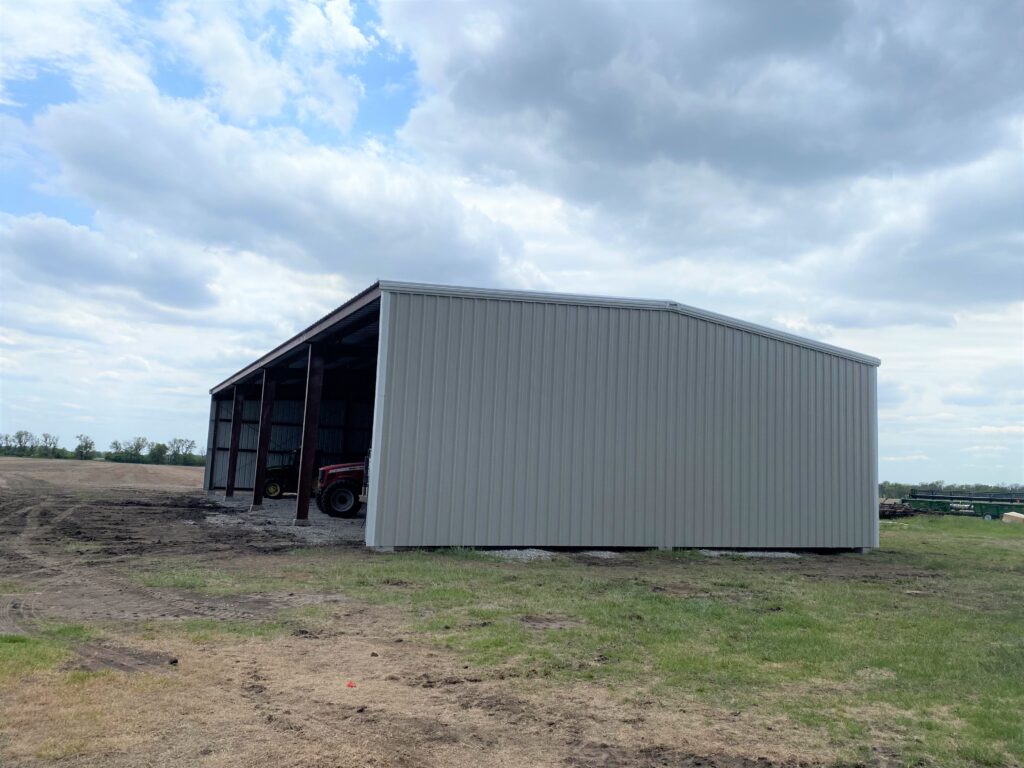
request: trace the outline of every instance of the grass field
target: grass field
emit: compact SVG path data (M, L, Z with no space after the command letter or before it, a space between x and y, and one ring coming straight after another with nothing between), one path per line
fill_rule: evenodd
M223 571L199 567L165 567L141 577L147 586L192 589L218 594L254 593L283 588L343 592L369 602L398 606L407 613L412 629L484 668L498 666L533 678L595 681L634 697L700 701L716 707L783 715L811 729L826 729L847 762L871 759L871 745L882 739L909 765L1006 765L1024 760L1024 599L1024 529L966 518L921 517L882 524L882 550L866 556L848 555L817 561L812 570L802 561L707 558L692 552L638 554L619 564L585 567L567 558L519 565L468 552L412 552L355 561L312 550L298 551L272 569Z
M966 518L926 516L882 523L882 548L869 554L803 555L798 559L709 558L694 552L627 552L609 560L569 553L521 564L470 551L371 553L357 547L294 548L290 538L205 525L192 502L156 491L126 491L112 502L90 490L43 498L27 483L7 509L0 551L0 764L18 766L446 765L523 766L879 766L1021 766L1024 762L1024 599L1024 527Z

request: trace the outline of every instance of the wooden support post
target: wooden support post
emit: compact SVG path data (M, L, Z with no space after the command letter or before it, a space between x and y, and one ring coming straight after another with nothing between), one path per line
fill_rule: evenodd
M308 525L308 510L317 450L319 417L324 367L323 358L313 344L309 344L307 374L300 459L298 474L298 491L296 505L295 525Z
M276 392L276 382L268 370L264 369L261 393L261 405L253 492L252 499L252 509L261 507L263 500L263 492L266 476L266 466L272 428L272 416Z
M234 496L237 462L243 411L244 396L240 387L236 385L233 389L233 405L227 471L225 494L226 499Z

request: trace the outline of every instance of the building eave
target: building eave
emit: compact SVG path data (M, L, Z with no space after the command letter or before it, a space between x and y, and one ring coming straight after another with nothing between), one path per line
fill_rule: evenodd
M243 381L264 368L270 366L296 351L303 345L315 341L349 316L380 298L381 292L380 283L375 283L342 305L272 350L210 389L210 395L216 395Z

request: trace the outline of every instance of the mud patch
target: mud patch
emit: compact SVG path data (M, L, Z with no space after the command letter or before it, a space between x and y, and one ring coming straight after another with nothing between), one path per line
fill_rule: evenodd
M446 686L461 685L469 683L480 683L483 678L472 676L459 676L455 675L445 676L433 676L428 674L424 674L412 678L406 681L406 684L414 687L429 688L433 688Z
M754 591L743 588L716 584L711 588L686 584L667 584L663 585L653 585L650 591L679 599L695 599L725 601L732 603L746 603L758 596Z
M108 644L88 643L77 649L77 659L66 665L64 669L78 671L94 671L112 670L130 673L164 671L175 668L178 663L177 658L167 654Z

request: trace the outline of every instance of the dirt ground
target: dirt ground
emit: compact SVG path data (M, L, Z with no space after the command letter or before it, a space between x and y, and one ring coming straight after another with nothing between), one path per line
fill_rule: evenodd
M737 712L666 706L588 684L559 684L471 670L458 656L411 635L398 611L360 603L342 594L274 593L221 597L178 589L147 589L131 573L163 560L184 558L221 568L285 555L298 544L285 529L223 526L205 520L222 512L201 493L201 469L2 458L0 462L0 584L0 635L33 634L48 622L72 622L100 628L99 638L83 643L60 673L45 670L0 690L0 764L8 766L526 766L698 766L726 768L813 765L829 762L826 745L802 742L799 733L775 739L788 725ZM312 605L329 606L332 620L314 631L300 630L282 635L198 641L178 634L145 632L146 622L190 621L241 622L272 618L283 610ZM351 545L336 547L338 557L382 558ZM69 670L109 671L68 681Z

